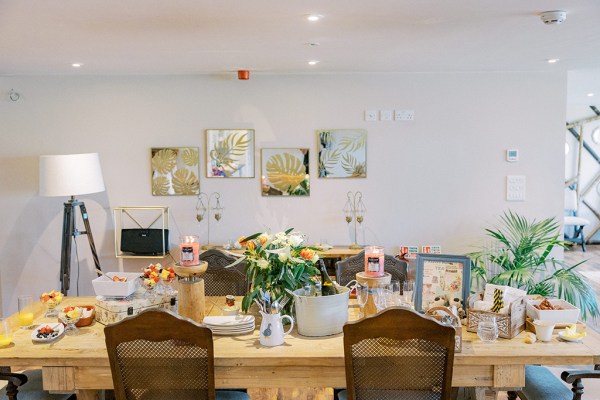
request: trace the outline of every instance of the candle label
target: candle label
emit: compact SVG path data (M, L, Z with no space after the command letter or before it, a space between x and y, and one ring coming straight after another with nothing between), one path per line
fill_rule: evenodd
M380 270L380 257L378 256L376 257L368 257L367 264L367 271L369 272L378 273Z
M184 262L193 262L194 260L194 254L193 247L191 246L181 246L181 261Z

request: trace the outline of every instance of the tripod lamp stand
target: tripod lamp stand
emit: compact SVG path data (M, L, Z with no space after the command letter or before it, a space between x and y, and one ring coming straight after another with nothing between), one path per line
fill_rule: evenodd
M56 155L40 155L39 171L40 175L39 184L39 195L52 197L61 196L70 196L70 200L64 203L64 208L60 270L61 292L66 295L70 287L71 243L79 235L86 234L90 246L96 269L100 270L100 265L94 242L86 209L84 203L76 199L78 195L95 193L104 191L105 188L98 153L88 153L84 154ZM76 208L79 208L85 228L83 232L76 228Z

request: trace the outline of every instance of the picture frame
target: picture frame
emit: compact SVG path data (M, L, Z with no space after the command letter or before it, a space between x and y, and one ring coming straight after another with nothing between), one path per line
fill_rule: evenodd
M318 159L318 174L319 178L367 178L366 150L367 144L367 131L364 129L334 129L332 130L317 130L319 148Z
M206 178L255 178L255 131L252 129L206 129Z
M309 152L309 148L261 148L261 192L263 197L278 196L310 196Z
M470 293L470 257L460 255L438 254L431 254L417 253L416 265L415 300L414 299L415 311L424 312L431 306L439 306L437 305L450 306L455 305L466 313L467 299ZM440 303L445 299L444 304Z
M199 184L199 147L161 147L159 148L151 148L151 188L153 196L168 196L197 195L200 193Z

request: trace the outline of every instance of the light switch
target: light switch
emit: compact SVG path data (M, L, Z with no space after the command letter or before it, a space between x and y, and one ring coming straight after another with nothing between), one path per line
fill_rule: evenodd
M392 114L393 114L391 110L381 110L380 113L380 120L383 121L391 121L392 119Z
M526 189L526 177L523 175L510 175L506 177L506 201L525 201Z

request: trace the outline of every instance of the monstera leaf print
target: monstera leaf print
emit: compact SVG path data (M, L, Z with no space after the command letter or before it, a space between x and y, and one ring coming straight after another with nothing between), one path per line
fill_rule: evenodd
M198 149L188 148L183 151L181 157L185 165L191 167L198 165Z
M198 194L199 190L199 184L198 177L192 172L188 170L184 169L180 169L173 174L172 183L175 194L185 195L189 195Z
M166 176L157 176L152 179L152 194L156 196L164 196L169 194L169 190L170 186Z
M176 164L176 159L177 155L175 150L168 148L158 150L153 156L152 159L152 169L162 174L168 173L172 171Z
M226 175L229 175L237 169L237 160L246 154L249 144L251 140L247 132L236 132L226 136L224 140L215 143L213 149L209 151L210 157L216 166L222 168Z
M283 192L293 192L296 187L305 180L306 170L302 160L289 153L281 153L273 155L269 158L266 164L267 177L273 187Z

